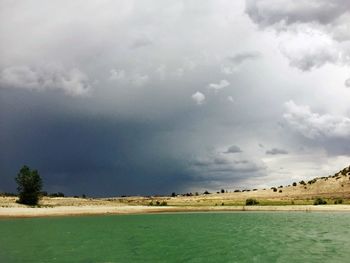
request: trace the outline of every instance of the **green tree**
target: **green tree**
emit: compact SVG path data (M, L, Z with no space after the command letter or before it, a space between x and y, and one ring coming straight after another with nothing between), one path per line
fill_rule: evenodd
M259 203L256 199L250 198L251 199L246 199L246 204L247 206L258 205Z
M39 202L40 192L42 188L42 180L37 170L31 170L28 166L24 165L19 172L15 180L18 186L17 189L19 193L19 198L18 202L23 204L30 205L35 205Z

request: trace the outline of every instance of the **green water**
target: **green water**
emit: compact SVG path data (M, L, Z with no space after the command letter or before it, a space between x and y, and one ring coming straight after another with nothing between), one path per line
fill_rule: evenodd
M138 215L47 218L25 219L0 219L0 262L138 262L300 262L304 263L317 262L350 262L350 213L301 213L293 212L277 213L240 212L236 213L206 213Z

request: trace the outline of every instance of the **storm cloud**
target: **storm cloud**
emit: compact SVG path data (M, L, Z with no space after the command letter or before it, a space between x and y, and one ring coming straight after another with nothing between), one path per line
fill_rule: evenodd
M0 191L15 191L14 176L23 164L38 169L43 177L46 191L103 196L141 194L168 194L174 191L182 192L269 186L332 173L347 165L350 152L348 140L349 130L349 89L345 88L349 75L349 4L345 1L274 1L270 0L248 1L128 1L124 0L112 1L56 1L30 0L0 3ZM277 149L288 149L288 154L283 154Z

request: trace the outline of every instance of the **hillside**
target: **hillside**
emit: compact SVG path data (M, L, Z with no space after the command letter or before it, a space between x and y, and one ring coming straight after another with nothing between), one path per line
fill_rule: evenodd
M51 207L66 206L102 206L145 205L149 206L151 203L156 206L158 202L165 202L169 206L221 206L244 205L246 199L251 198L257 199L261 205L292 205L313 204L314 199L318 197L324 198L328 204L333 204L337 200L342 200L342 204L350 204L350 166L333 175L314 178L313 180L296 182L293 185L273 187L269 189L262 189L246 190L239 192L215 193L194 195L190 196L184 195L178 195L174 197L166 196L140 197L142 196L126 197L100 198L84 198L62 197L44 197L40 202L41 206ZM22 205L15 203L16 197L0 197L0 207L21 207Z

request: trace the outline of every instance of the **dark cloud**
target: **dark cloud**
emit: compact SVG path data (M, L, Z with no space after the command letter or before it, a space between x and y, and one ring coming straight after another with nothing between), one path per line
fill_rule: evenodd
M344 85L348 88L350 88L350 78L349 78L345 80Z
M272 148L272 149L266 151L266 154L271 155L277 155L284 154L288 154L288 151L287 151L283 149L276 148Z
M131 45L131 48L134 49L140 48L153 45L153 43L149 38L143 37L141 38L139 38L135 39Z
M225 153L239 153L243 151L240 149L241 148L235 145L233 145L229 147Z
M327 24L331 23L343 14L347 13L350 7L349 1L345 0L335 0L331 1L325 0L296 1L290 0L282 0L278 1L272 0L246 0L246 12L254 22L262 26L267 26L282 22L286 24L317 22L323 24Z
M39 170L44 179L46 191L60 191L70 194L84 194L102 196L128 194L166 194L186 188L186 184L192 181L187 164L186 156L176 154L176 150L166 148L171 146L157 142L161 136L174 128L170 120L150 123L143 121L120 120L106 116L92 116L88 114L78 114L62 108L62 104L58 109L52 104L39 102L47 98L47 93L27 94L25 103L11 91L2 90L1 118L6 125L2 125L0 130L1 154L0 163L2 178L1 191L14 191L15 187L13 178L22 165L26 164Z
M259 52L255 51L250 51L252 52L246 52L238 53L232 56L227 57L228 60L235 65L239 65L248 60L253 60L257 59L261 57L261 55Z

